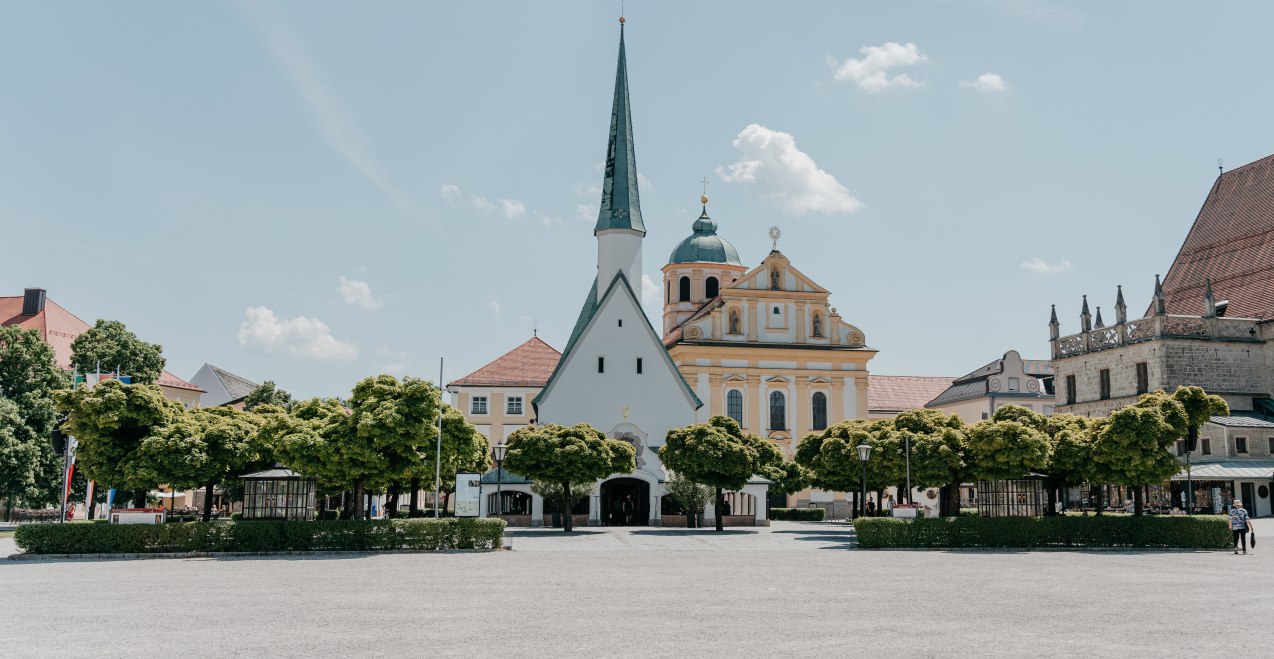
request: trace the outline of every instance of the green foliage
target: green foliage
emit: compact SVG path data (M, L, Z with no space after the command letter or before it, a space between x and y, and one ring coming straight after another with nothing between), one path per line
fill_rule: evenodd
M72 365L81 373L94 373L100 368L103 372L115 372L117 368L121 375L131 376L134 384L152 384L157 381L165 365L161 345L143 342L121 322L99 319L94 326L75 339L72 344Z
M532 491L549 501L556 502L560 507L565 500L567 507L558 509L571 509L578 503L588 498L591 494L596 479L575 482L566 487L561 483L546 481L533 481L530 487Z
M1092 425L1087 418L1068 414L1057 414L1050 417L1046 430L1050 445L1050 458L1046 471L1052 484L1057 487L1064 487L1077 485L1089 479L1091 474L1093 439L1091 429Z
M0 483L0 498L9 500L11 504L37 506L55 501L60 497L61 467L60 456L54 454L48 438L58 415L52 393L70 385L69 377L57 366L53 348L40 339L38 331L11 326L0 328L0 400L8 400L16 407L0 415L4 420L0 422L8 431L0 430Z
M665 488L666 495L679 504L685 510L691 513L698 514L702 513L706 505L712 500L713 490L707 486L693 481L680 473L674 473L667 480Z
M1183 428L1168 422L1163 415L1164 401L1172 402L1169 408L1178 419L1185 419L1185 414L1179 403L1161 395L1149 394L1142 399L1150 398L1149 404L1128 406L1114 411L1098 426L1091 458L1108 483L1133 486L1166 481L1181 469L1169 448L1181 434Z
M420 519L393 521L326 521L318 522L272 521L192 523L160 525L64 524L29 524L19 527L14 540L24 552L35 554L108 554L131 553L353 551L464 549L500 549L503 545L504 520L495 519L452 519Z
M263 405L254 410L262 421L257 440L262 447L271 451L277 461L298 473L317 478L322 489L343 489L346 485L343 472L332 465L337 458L334 443L328 440L332 435L341 431L345 422L346 412L339 402L329 399L314 398L294 403L290 412L274 405Z
M1029 425L1007 418L1003 420L992 419L980 422L969 430L967 440L967 454L973 478L991 480L1015 479L1044 470L1048 463L1049 441L1043 431L1035 426L1032 419L1023 415L1007 415L1027 419Z
M736 421L728 417L714 416L708 422L670 430L666 437L664 446L659 449L659 456L668 469L698 483L727 490L741 490L751 477L772 464L773 454L762 448L764 440L755 441L747 439Z
M814 507L816 508L769 508L769 519L777 521L823 521L825 517L825 509Z
M1000 407L993 413L990 420L995 422L1006 421L1014 421L1040 432L1046 432L1049 419L1043 415L1023 406L1012 404L1007 404Z
M68 417L63 429L78 439L77 464L90 479L121 489L148 489L156 485L157 466L149 462L146 455L139 451L143 442L153 434L178 421L186 411L180 403L166 399L157 386L138 384L126 385L116 380L107 380L91 388L56 392L54 396L59 408Z
M1164 431L1174 440L1186 434L1190 426L1190 418L1186 409L1174 396L1166 394L1162 389L1151 393L1141 395L1134 406L1158 411L1163 421L1170 427L1170 431Z
M489 441L471 424L465 420L463 413L449 406L444 406L442 422L442 458L441 463L442 491L450 493L455 491L455 474L459 472L470 472L485 473L492 465ZM427 466L432 464L435 447L431 445L427 450Z
M1230 540L1226 518L1219 516L1169 516L1157 517L1095 516L1018 517L988 518L962 516L951 518L916 519L860 518L854 521L859 547L864 548L1076 547L1147 547L1224 548L1229 546Z
M351 414L346 418L344 432L334 435L336 453L339 458L332 468L345 470L345 482L352 484L370 480L381 486L409 481L414 477L434 474L433 454L437 436L436 425L439 412L440 395L436 387L427 381L409 377L401 380L389 375L378 375L361 380L354 388L350 403Z
M557 483L561 489L560 510L569 510L573 503L574 484L595 481L613 474L631 473L635 468L635 449L630 443L606 438L602 432L588 424L567 427L553 424L521 428L510 435L506 442L508 447L503 467L509 471L540 482ZM571 515L564 515L564 531L571 532L573 523Z
M288 411L294 402L291 394L285 390L278 388L275 382L271 380L267 380L252 391L244 400L244 410L250 412L263 405L272 405Z
M777 465L773 465L761 473L772 482L768 492L787 495L802 491L810 486L811 476L810 471L793 461L783 461Z

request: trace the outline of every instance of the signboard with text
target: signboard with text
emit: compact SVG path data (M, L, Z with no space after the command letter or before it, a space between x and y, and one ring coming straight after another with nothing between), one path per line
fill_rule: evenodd
M454 510L456 517L479 517L480 511L481 477L480 473L464 472L456 473L455 504Z

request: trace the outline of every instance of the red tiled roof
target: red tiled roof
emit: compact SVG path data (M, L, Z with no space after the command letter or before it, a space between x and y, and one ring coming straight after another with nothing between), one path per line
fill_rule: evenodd
M930 401L945 391L956 378L949 377L869 375L868 400L868 409L874 411L897 411L922 408Z
M1274 155L1225 173L1217 178L1178 254L1163 281L1163 288L1169 314L1200 315L1204 312L1205 278L1211 278L1215 301L1230 300L1225 316L1266 319L1274 318ZM1146 315L1153 313L1153 304Z
M22 316L23 296L15 297L0 297L0 326L15 326L38 331L41 338L54 349L55 359L59 367L65 370L71 370L72 343L79 335L88 330L91 326L52 300L46 297L44 310L33 316ZM181 389L202 392L202 389L164 370L157 381L158 385Z
M450 382L447 386L499 386L544 387L561 357L561 353L537 337L533 338L463 378Z

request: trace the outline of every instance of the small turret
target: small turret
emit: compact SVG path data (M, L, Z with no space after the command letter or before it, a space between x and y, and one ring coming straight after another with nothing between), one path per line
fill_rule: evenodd
M1166 300L1163 291L1160 276L1156 273L1153 301L1154 315L1166 315Z
M1094 327L1097 328L1103 328L1105 325L1102 318L1101 313L1101 309L1099 305L1097 308Z
M1204 317L1211 318L1217 315L1216 303L1211 284L1210 278L1205 278L1204 311Z
M1116 314L1116 324L1125 324L1127 321L1127 309L1122 291L1122 285L1117 285L1117 297L1115 306Z
M1082 309L1080 317L1081 321L1081 332L1088 332L1092 330L1092 318L1087 300L1087 296L1084 294L1083 299Z
M1057 340L1060 335L1060 326L1056 312L1056 308L1055 305L1051 305L1051 311L1049 324L1050 332L1050 340Z

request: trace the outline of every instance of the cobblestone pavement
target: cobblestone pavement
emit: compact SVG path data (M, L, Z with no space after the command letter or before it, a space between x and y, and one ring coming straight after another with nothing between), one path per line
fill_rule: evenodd
M607 655L648 657L890 656L1239 657L1268 655L1274 636L1274 553L1263 549L1244 557L1215 552L845 551L844 526L776 522L771 529L707 536L703 533L648 529L597 530L566 537L551 531L513 531L514 552L163 560L26 562L0 561L0 656L191 657L325 656L562 657Z

